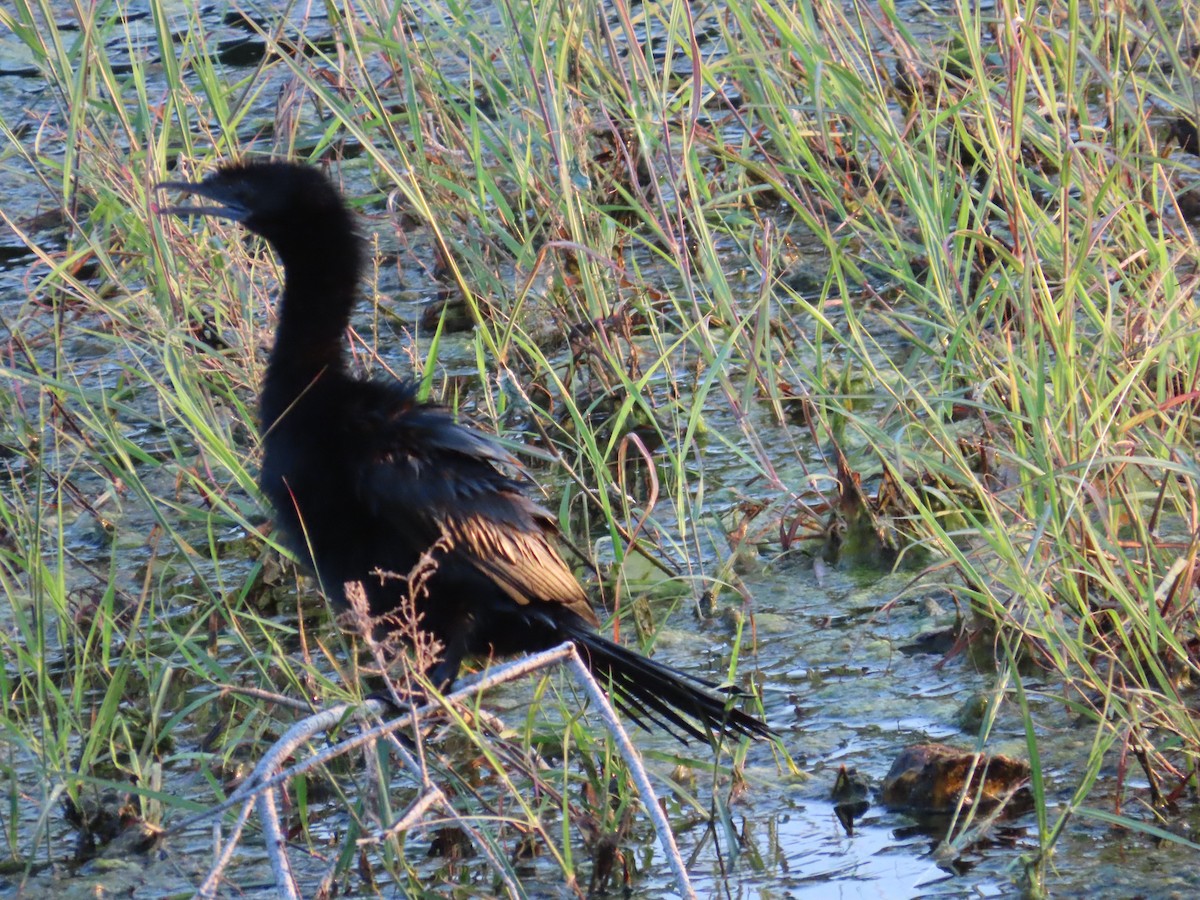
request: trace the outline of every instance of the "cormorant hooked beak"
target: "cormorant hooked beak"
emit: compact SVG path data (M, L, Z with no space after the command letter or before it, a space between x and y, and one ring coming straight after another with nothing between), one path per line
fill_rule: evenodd
M187 205L161 206L156 203L153 208L160 215L175 215L179 216L198 215L222 218L241 223L249 216L250 210L235 197L230 197L227 185L211 184L207 182L165 181L154 184L153 191L157 193L164 190L177 191L211 200L218 205Z

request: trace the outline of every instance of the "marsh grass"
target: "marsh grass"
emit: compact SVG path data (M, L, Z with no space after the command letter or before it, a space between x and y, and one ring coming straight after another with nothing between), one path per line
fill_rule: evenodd
M930 39L892 5L728 3L721 13L687 4L501 4L486 26L459 4L361 4L309 22L301 9L242 29L264 49L258 65L235 70L220 60L207 15L124 17L122 2L58 29L49 5L20 0L0 18L46 75L52 95L36 131L5 121L4 167L39 208L61 209L66 225L47 239L7 207L0 214L34 251L26 303L5 305L0 572L6 596L2 689L10 791L33 799L6 832L14 859L43 859L59 800L120 783L147 815L188 804L147 776L158 767L201 772L217 798L225 774L282 727L282 709L223 691L229 684L266 687L319 704L359 694L354 649L296 606L296 575L278 564L255 488L254 395L270 333L273 261L233 231L196 232L152 214L148 187L172 167L185 176L242 152L300 156L331 165L379 235L379 274L400 284L435 283L447 305L432 326L403 325L405 351L395 350L395 324L378 313L356 320L355 353L366 369L415 370L427 392L562 464L552 495L568 538L587 552L606 547L604 594L618 629L652 647L660 620L679 602L743 611L728 675L741 681L754 669L753 620L740 565L807 535L814 553L928 568L916 584L947 589L969 611L972 640L994 644L997 697L1025 722L1040 843L1027 872L1037 890L1053 847L1076 815L1166 835L1176 806L1193 800L1200 736L1194 719L1197 341L1194 238L1179 209L1196 160L1165 145L1168 115L1193 116L1190 8L1155 5L1141 22L1085 3L1029 11L1004 1L984 17L961 3L947 42ZM554 869L575 877L580 853L627 834L630 797L610 753L555 685L543 683L516 734L521 747L564 762L552 771L535 770L463 719L456 728L483 762L487 792L463 781L457 761L439 766L502 861L513 829L535 835ZM387 818L386 791L322 773L296 787L302 838L350 822L327 883L381 870L401 885L423 877L395 835L360 865L352 839ZM1094 735L1069 804L1049 803L1028 675ZM674 786L679 812L728 823L727 795L746 748L708 784ZM1141 768L1148 792L1098 774L1113 757ZM456 307L475 325L465 338L447 326ZM967 821L946 840L950 853L973 834ZM206 730L208 755L185 751ZM708 772L705 752L678 761ZM540 801L510 808L534 784ZM312 803L318 781L336 800ZM661 602L636 602L652 584Z

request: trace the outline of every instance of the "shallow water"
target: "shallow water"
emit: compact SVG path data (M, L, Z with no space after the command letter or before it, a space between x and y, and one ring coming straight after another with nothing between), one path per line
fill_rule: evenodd
M711 836L701 827L686 828L679 838L701 896L826 898L1003 896L1015 893L1023 857L1037 851L1036 824L1029 818L1008 823L950 863L933 859L934 840L905 817L873 804L848 833L828 797L840 766L851 767L879 782L902 747L930 739L973 748L976 737L955 723L974 696L990 688L993 675L973 669L965 655L950 658L904 651L919 633L953 624L956 611L942 598L911 589L912 574L829 566L801 554L774 555L777 548L751 559L741 577L751 598L759 647L747 665L763 685L766 717L805 772L804 778L783 778L768 746L752 747L745 766L750 789L730 810L742 847L727 876L721 876ZM204 596L197 583L207 579L235 586L256 571L259 561L237 556L246 536L233 528L211 535L203 517L178 525L181 537L231 548L219 568L147 542L156 514L137 498L111 499L105 480L83 469L73 482L117 528L112 538L91 514L67 511L61 526L71 562L67 583L84 588L113 563L125 576L121 584L132 589L151 568L165 618L187 615L188 598ZM1059 868L1050 878L1057 896L1193 895L1200 886L1188 851L1077 820L1057 852ZM74 836L72 828L52 811L46 852L59 864L22 876L0 876L0 896L92 895L97 888L138 897L186 893L203 874L213 851L206 832L173 839L151 859L92 861L76 871L63 864ZM119 389L124 365L160 366L152 348L128 347L126 358L113 359L111 342L97 342L89 331L103 327L95 310L73 309L63 316L68 359L51 360L54 307L29 305L40 264L14 247L0 267L0 318L29 341L47 371L62 368L97 391ZM656 643L658 658L718 679L734 627L727 615L699 621L689 600L676 605ZM1034 697L1040 748L1056 802L1066 802L1079 776L1076 767L1091 735L1079 733L1054 697ZM381 269L380 293L388 298L389 315L411 324L429 300L425 277L431 255L427 236L413 234L407 248L383 236L380 249L399 264ZM11 124L61 112L9 34L0 43L0 115ZM806 461L778 471L784 483L804 483L808 468L823 469L826 461L803 430L779 427L764 409L754 409L755 431L772 458ZM745 497L775 500L768 484L742 482L737 454L712 439L703 460L714 515ZM7 761L23 794L14 798L16 846L25 853L49 791L30 748L15 748ZM648 825L639 819L630 842L642 868L631 895L657 897L672 888ZM407 371L409 353L393 320L364 313L354 324L364 339L392 369ZM4 212L16 220L38 214L52 202L9 160L5 165ZM231 876L245 894L269 894L271 878L254 835L239 852ZM173 795L215 802L212 785L182 751L172 762L164 784ZM636 733L634 739L660 778L670 773L677 746L663 735ZM450 339L440 352L446 375L475 372L474 351L469 336ZM1025 734L1003 713L988 741L989 751L1025 756ZM149 457L171 459L174 437L129 420L130 435ZM517 721L533 687L521 684L494 692L486 706ZM534 896L562 896L556 868L543 862L532 866L526 889ZM199 15L211 41L232 41L245 36L214 7ZM212 723L201 707L175 733L176 744L198 743ZM158 497L171 496L173 472L169 466L145 476ZM716 538L701 529L691 567L711 560ZM306 879L320 877L329 860L303 857L297 864ZM709 427L736 433L731 411L712 408ZM203 697L203 688L184 687L170 697L176 709ZM235 668L237 644L217 642L213 659ZM15 382L1 388L34 405L36 390ZM149 41L145 19L132 19L129 42ZM264 89L257 113L270 122L275 94ZM413 840L414 864L438 871L438 862L419 861L424 837ZM51 446L41 459L52 470L65 459ZM897 338L881 337L882 351L905 353ZM169 7L181 23L189 19L190 3ZM758 283L748 274L739 289L752 299ZM341 822L321 823L334 847ZM285 604L276 619L286 628L296 616ZM359 170L350 177L367 193L367 174ZM257 310L257 328L267 328L268 311ZM138 627L152 630L162 619L142 619ZM745 269L745 260L730 258L730 271ZM1 489L33 483L19 478ZM639 259L644 276L654 263Z

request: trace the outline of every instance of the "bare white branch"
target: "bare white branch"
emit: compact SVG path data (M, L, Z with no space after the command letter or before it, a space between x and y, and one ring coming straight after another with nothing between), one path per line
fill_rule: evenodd
M282 764L317 735L351 718L363 718L389 711L388 704L373 699L357 706L344 703L299 720L274 743L240 787L225 802L170 829L174 834L241 803L243 807L231 835L218 847L214 865L196 894L202 900L211 900L238 843L256 798L266 834L267 849L275 872L278 895L285 900L299 900L296 885L286 851L286 842L276 806L275 790L287 781L334 758L412 726L443 705L457 704L490 688L565 661L592 700L629 769L684 898L696 897L669 823L638 754L610 703L571 643L566 643L486 672L446 696L435 696L436 701L377 725L285 769ZM420 796L394 824L365 841L372 843L418 826L429 810L439 807L462 826L480 851L491 860L511 897L525 896L518 883L513 881L488 839L452 808L441 789L428 781L425 767L398 741L391 742L405 769L423 787Z

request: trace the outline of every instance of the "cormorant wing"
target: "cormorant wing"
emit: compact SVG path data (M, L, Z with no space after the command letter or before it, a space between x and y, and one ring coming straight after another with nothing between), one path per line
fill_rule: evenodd
M439 560L468 563L491 580L519 605L548 603L563 605L594 627L599 623L581 586L551 542L558 525L550 514L525 495L521 484L498 467L517 467L515 459L483 434L457 423L447 409L418 403L410 390L392 391L389 403L363 403L362 432L369 458L361 488L365 505L380 517L394 523L397 534L410 534L428 548L440 542Z

